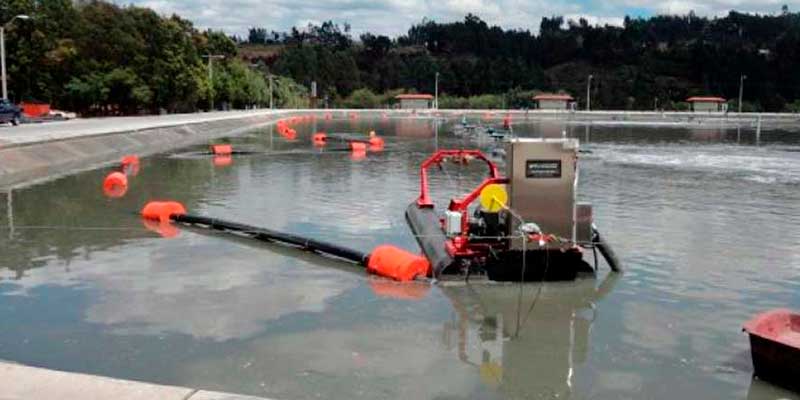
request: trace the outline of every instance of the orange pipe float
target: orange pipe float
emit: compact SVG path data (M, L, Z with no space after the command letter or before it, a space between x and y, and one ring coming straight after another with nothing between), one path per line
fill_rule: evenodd
M418 276L425 277L430 273L430 264L427 258L390 245L382 245L377 247L370 253L367 265L367 270L372 273L399 281L410 281L414 279Z
M231 155L232 153L232 146L228 144L220 144L216 145L211 145L211 150L212 154L217 155Z
M103 182L103 191L106 196L112 198L118 198L122 197L126 194L128 187L128 180L126 175L121 172L113 172L106 176Z
M172 215L186 215L186 208L181 203L173 201L151 201L143 207L140 213L143 218L154 221L165 222L170 222Z
M140 161L138 156L134 155L127 155L122 157L120 164L122 168L123 172L129 175L134 176L138 175L140 167Z
M327 134L324 132L317 132L312 136L312 140L316 143L316 142L320 142L324 144L327 140Z

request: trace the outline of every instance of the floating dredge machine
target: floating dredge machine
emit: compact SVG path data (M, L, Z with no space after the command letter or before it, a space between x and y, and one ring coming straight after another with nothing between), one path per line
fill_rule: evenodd
M506 177L501 176L497 166L477 150L440 150L421 165L421 189L419 198L407 208L406 217L424 253L424 257L387 244L378 246L369 253L305 236L258 227L211 217L188 214L184 205L174 201L151 201L142 208L141 213L147 227L166 237L173 237L177 232L171 223L202 227L263 241L285 245L352 262L365 267L370 272L399 281L406 281L426 276L430 277L483 275L493 280L573 279L581 271L592 272L592 267L583 260L584 249L599 249L614 272L619 269L617 260L592 223L591 205L575 203L578 177L578 141L574 139L512 139L506 143ZM488 176L473 191L462 197L452 199L441 217L436 211L428 189L428 169L449 159L461 160L482 159L488 166Z
M421 164L420 179L420 196L406 209L406 218L425 256L430 262L432 275L437 278L450 275L467 276L481 274L498 281L551 279L556 280L574 279L579 271L593 272L593 268L583 260L584 249L599 250L613 271L619 271L619 264L612 250L602 239L594 223L591 204L576 202L579 143L577 139L543 139L515 138L506 142L506 176L501 176L496 164L478 150L440 150ZM452 199L443 214L438 213L429 194L428 169L449 159L461 160L478 159L488 164L488 175L474 190L462 197ZM597 257L595 252L595 269L597 265Z

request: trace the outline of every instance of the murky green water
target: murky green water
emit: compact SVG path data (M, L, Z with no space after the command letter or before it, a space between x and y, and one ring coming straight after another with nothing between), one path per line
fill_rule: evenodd
M191 154L199 149L147 158L123 199L104 198L100 186L107 169L85 172L33 187L17 189L0 206L0 359L65 370L288 399L329 398L736 398L767 399L797 396L752 379L748 343L740 325L756 312L775 307L799 308L800 236L800 140L795 132L764 132L758 139L751 130L586 127L544 123L515 126L520 135L560 135L563 130L583 141L580 197L594 203L597 222L626 265L626 274L616 278L603 267L597 277L570 283L452 286L399 285L366 275L356 267L278 247L183 228L176 237L168 240L145 228L133 213L149 199L182 200L191 212L311 235L366 251L383 242L417 249L402 213L418 192L418 164L437 147L492 147L492 142L458 139L431 120L323 121L298 127L299 139L291 143L269 129L230 139L236 149L273 152L267 155L234 156L231 166L215 166L212 159ZM348 152L317 152L309 141L310 132L364 132L374 128L387 139L386 151L355 160ZM453 165L432 177L439 199L472 188L484 171L482 167Z

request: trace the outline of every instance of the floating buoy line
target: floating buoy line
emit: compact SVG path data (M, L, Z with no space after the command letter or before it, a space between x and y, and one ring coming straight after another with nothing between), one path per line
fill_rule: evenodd
M528 260L545 263L542 279L547 275L551 257L559 258L558 262L575 264L581 256L581 248L591 249L595 256L595 272L597 268L597 249L614 272L620 271L619 260L594 226L590 240L582 241L542 232L537 224L520 216L507 205L506 193L499 185L511 185L512 180L499 175L498 168L478 150L440 150L421 165L421 196L406 209L406 219L423 251L421 255L387 244L378 246L368 253L337 244L294 234L212 217L190 214L182 204L174 201L153 201L146 204L139 213L146 228L164 237L173 237L179 234L178 226L192 227L281 245L344 261L364 267L370 273L402 282L431 277L437 279L445 272L466 274L467 280L473 270L503 279L507 279L495 271L504 264L521 264L520 280L531 280L526 274ZM227 167L239 156L349 153L354 162L366 158L368 153L381 153L385 151L400 151L395 143L387 147L386 141L374 131L367 133L331 133L319 131L307 137L313 148L305 150L259 151L235 148L231 143L212 143L206 151L177 154L169 157L213 157L213 166ZM452 198L444 219L433 213L433 204L427 196L426 167L433 166L443 169L443 161L465 164L479 158L488 164L490 175L480 186L462 198ZM103 180L103 193L113 199L126 196L131 179L140 171L140 159L135 155L127 155ZM314 117L293 117L276 122L277 133L290 143L298 140L297 132L291 125ZM552 169L530 170L524 174L561 174L562 161L535 161L534 167ZM481 202L472 221L467 214L469 203L479 197ZM520 221L519 232L508 229L515 219ZM565 143L563 148L577 155L580 150ZM503 128L512 129L510 116L503 119ZM511 248L512 243L522 243L522 248ZM509 216L514 217L506 221L498 221ZM358 118L357 114L350 114L349 118Z
M188 214L185 207L180 203L173 201L155 201L145 204L140 213L143 219L151 223L157 223L159 228L169 232L172 223L206 228L234 235L248 237L256 240L284 245L353 263L364 267L371 273L398 281L407 281L427 277L430 271L430 264L426 258L391 245L381 245L366 253L340 245L298 235L215 218Z

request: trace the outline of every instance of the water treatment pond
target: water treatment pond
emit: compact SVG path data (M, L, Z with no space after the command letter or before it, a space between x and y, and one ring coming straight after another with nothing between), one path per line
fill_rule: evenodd
M0 359L63 370L286 399L345 398L540 398L765 399L798 397L751 378L748 343L740 325L757 312L774 307L800 308L800 141L798 133L771 131L757 136L749 129L630 128L569 126L552 123L517 123L516 132L525 136L570 134L583 140L580 198L594 203L597 223L622 259L628 271L616 278L604 266L596 278L567 283L453 286L399 285L366 275L356 267L288 249L183 228L169 239L147 229L134 213L149 199L176 199L196 213L314 236L366 251L383 242L417 250L402 215L418 192L418 164L437 147L492 147L492 141L459 139L450 133L450 124L426 119L376 119L312 121L297 125L298 139L289 141L269 128L229 139L235 149L266 153L234 156L230 164L195 154L200 147L145 158L124 199L107 199L100 189L107 167L12 191L0 207ZM317 151L309 137L315 131L365 133L372 128L386 138L386 150L361 157L342 151ZM448 165L432 177L441 198L471 188L485 170L471 166Z

